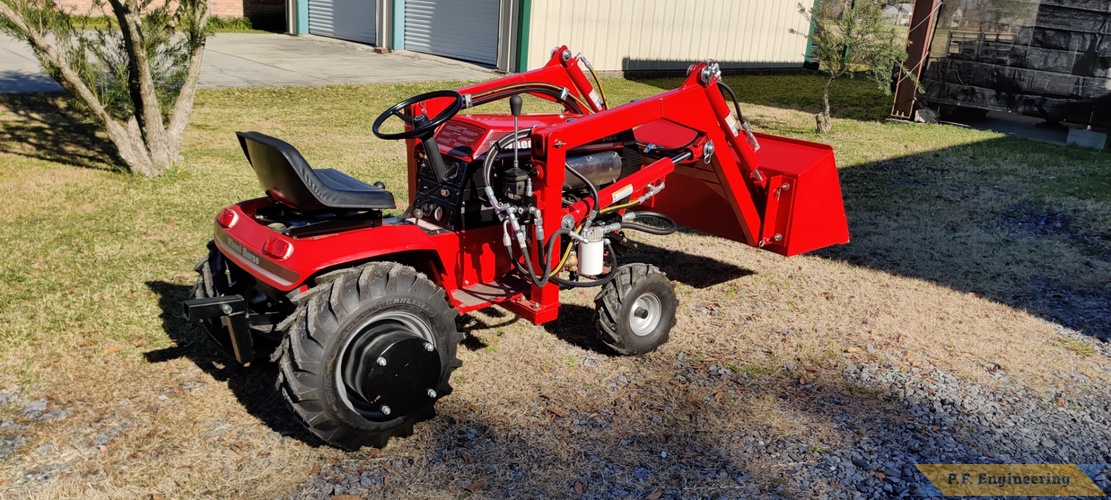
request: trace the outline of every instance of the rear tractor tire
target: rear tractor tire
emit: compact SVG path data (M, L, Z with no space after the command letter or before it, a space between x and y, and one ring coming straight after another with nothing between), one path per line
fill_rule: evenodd
M633 263L619 267L613 280L605 284L595 299L596 311L595 322L601 341L617 352L624 355L641 355L652 351L669 340L669 333L675 323L678 302L674 290L674 286L664 273L654 266L641 263Z
M389 262L376 262L318 277L316 286L294 300L300 305L290 320L282 325L287 331L279 361L278 390L312 433L336 447L354 450L364 446L384 447L392 436L410 436L415 422L433 417L433 403L452 392L448 377L462 363L456 358L457 348L463 336L456 328L457 311L447 302L444 290L411 267Z

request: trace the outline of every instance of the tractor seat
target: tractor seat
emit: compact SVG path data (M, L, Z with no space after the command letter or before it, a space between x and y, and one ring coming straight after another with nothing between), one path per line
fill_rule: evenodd
M267 195L275 200L292 208L307 212L341 209L346 210L375 210L392 209L396 207L393 195L388 191L365 183L333 169L313 169L293 146L279 139L256 132L237 132L241 146Z

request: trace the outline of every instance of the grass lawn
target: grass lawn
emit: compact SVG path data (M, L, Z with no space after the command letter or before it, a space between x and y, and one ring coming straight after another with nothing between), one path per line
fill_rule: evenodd
M849 401L861 420L902 418L897 396L849 384L842 373L848 364L873 360L922 375L938 369L986 387L1069 393L1059 374L1077 373L1100 385L1111 379L1111 363L1092 346L1111 337L1111 155L948 126L882 123L891 101L864 82L838 81L833 94L834 130L818 138L813 131L821 78L797 75L728 77L750 122L760 131L828 143L836 148L853 242L790 260L698 233L640 237L642 259L660 266L676 282L681 306L671 342L643 358L612 357L593 340L589 324L594 290L568 291L560 322L536 327L493 312L470 315L454 393L437 406L440 416L383 450L343 453L312 440L274 393L272 367L242 369L220 354L179 314L212 231L212 217L224 206L262 194L232 132L253 129L290 141L315 166L337 168L366 181L380 180L404 198L404 144L374 139L369 126L380 111L402 98L455 83L199 90L181 167L153 181L121 175L87 127L56 108L55 96L0 94L0 240L5 242L0 279L0 497L276 497L339 462L374 475L382 497L460 497L470 488L484 495L564 496L614 480L640 498L684 484L690 495L741 495L733 478L698 475L705 466L745 472L764 493L781 486L798 495L821 493L832 485L797 489L774 458L741 450L754 440L796 443L812 457L858 438L827 418L821 408ZM675 87L680 80L605 81L610 102L624 102ZM623 465L625 472L599 479L595 456ZM663 448L682 464L697 462L701 467L670 466L658 458ZM640 466L652 471L648 479L631 477Z

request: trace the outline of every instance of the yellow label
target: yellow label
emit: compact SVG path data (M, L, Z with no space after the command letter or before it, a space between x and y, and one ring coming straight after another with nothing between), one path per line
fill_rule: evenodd
M589 98L593 101L597 108L601 109L603 107L603 103L600 98L598 94L595 90L591 90L589 94L588 93Z
M633 193L633 189L632 185L627 185L615 191L614 192L612 198L614 203L615 202L622 200L628 197Z
M1078 466L1070 464L917 464L916 466L944 496L1095 496L1104 497L1104 493Z
M738 126L736 119L731 112L727 117L726 121L729 126L733 136L738 136L740 132Z

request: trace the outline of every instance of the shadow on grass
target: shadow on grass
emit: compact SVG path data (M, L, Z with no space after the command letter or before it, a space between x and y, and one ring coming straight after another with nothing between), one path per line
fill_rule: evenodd
M549 372L483 373L518 388L527 387L522 396L463 384L439 406L439 417L419 425L413 439L383 450L380 460L369 461L355 454L309 478L305 494L319 494L321 480L335 485L334 493L368 497L403 495L415 483L425 491L456 494L479 492L490 497L691 498L820 497L834 489L869 498L930 494L933 490L913 466L917 463L979 463L1000 452L1055 463L1069 461L1060 449L1043 448L1035 442L1007 438L1012 430L983 427L977 415L943 409L931 400L885 394L890 388L871 386L830 365L810 383L798 384L800 372L741 364L724 373L679 351L667 349L639 358L610 358L600 361L614 371L600 370L585 384L571 373L595 365L566 366L554 359ZM366 481L355 485L343 481L344 471L358 467ZM581 320L590 310L580 306L567 309L568 321ZM536 364L520 363L517 368L528 370ZM403 485L387 478L405 477Z
M662 271L672 280L697 289L702 289L752 275L756 272L726 262L702 256L679 252L639 242L637 248L631 259L637 262L642 262L654 265ZM679 232L691 234L705 234L700 232L686 228L680 228Z
M458 330L464 333L465 337L460 345L468 350L475 351L488 347L487 343L482 339L470 333L477 330L495 330L510 326L519 322L521 318L495 306L491 306L482 310L483 314L496 320L493 324L474 314L465 314L456 320Z
M0 94L0 106L17 116L18 120L6 120L0 130L0 153L8 153L34 159L56 162L91 169L125 172L124 163L115 152L114 146L100 134L98 127L87 120L73 108L72 101L63 93L35 93L31 94Z
M852 240L849 244L820 250L815 255L900 275L923 279L955 290L975 294L1106 341L1111 341L1111 218L1106 193L1092 186L1111 178L1111 159L1101 153L1013 138L1001 138L841 169L840 174Z
M621 262L639 262L654 265L666 274L670 280L698 289L702 289L755 274L753 271L722 261L702 256L679 252L637 241L636 249L620 255ZM542 325L547 331L564 341L582 348L604 355L614 355L613 350L608 347L599 339L594 326L594 308L565 303L560 305L558 320ZM679 231L703 234L682 227Z
M173 347L147 352L144 357L151 363L158 363L180 358L187 358L216 380L226 383L246 410L274 431L312 446L320 446L325 444L309 432L285 405L281 395L276 389L277 367L264 359L255 361L250 368L238 364L232 356L219 349L214 341L208 338L199 325L187 321L182 314L182 303L191 297L191 287L162 281L150 281L146 285L158 295L164 330L169 338L177 344Z
M595 309L574 304L561 304L559 310L559 317L554 321L541 325L546 331L563 341L589 351L608 356L615 355L614 351L604 344L600 339L596 331L594 314Z

